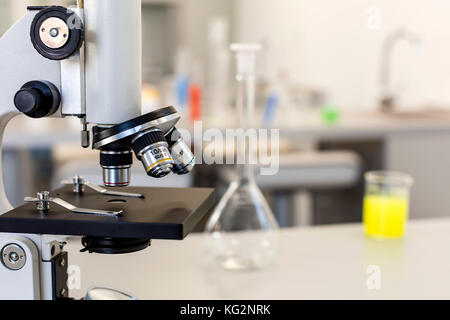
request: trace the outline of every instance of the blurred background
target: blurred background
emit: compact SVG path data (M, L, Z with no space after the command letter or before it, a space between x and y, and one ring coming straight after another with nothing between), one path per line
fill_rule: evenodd
M316 1L294 0L143 0L143 81L142 90L143 112L169 105L175 105L184 116L182 127L191 129L193 121L202 119L204 129L234 127L237 117L234 111L234 61L229 49L230 42L258 42L264 48L258 56L256 121L261 127L280 128L280 169L276 176L257 176L257 182L266 195L280 225L284 227L361 221L364 186L363 173L370 170L394 170L409 173L415 180L411 198L411 219L448 215L444 209L450 207L450 61L450 29L448 25L449 2L445 0L378 0ZM80 123L75 119L53 119L31 120L19 115L9 124L4 138L3 167L7 194L13 205L21 204L24 196L32 196L36 191L56 188L62 180L79 173L92 182L101 183L101 170L96 152L80 148ZM136 160L132 175L132 185L183 187L194 186L215 187L220 198L232 177L232 167L225 165L198 165L190 175L182 176L171 175L159 180L148 178ZM56 4L70 6L75 1L0 0L0 35L25 13L27 5Z

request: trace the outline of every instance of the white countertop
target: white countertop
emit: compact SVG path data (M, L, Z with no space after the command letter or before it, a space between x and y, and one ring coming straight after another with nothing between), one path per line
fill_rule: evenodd
M275 264L265 270L249 272L233 272L221 270L209 264L205 256L203 234L190 235L184 241L153 241L152 247L138 253L114 256L79 253L81 246L78 241L70 242L66 248L69 252L69 263L81 267L81 289L71 291L71 297L82 297L90 285L103 285L116 288L133 294L142 299L347 299L450 299L450 219L410 220L407 236L403 240L375 241L363 236L360 224L311 227L299 229L285 229L280 232L281 253ZM379 266L381 273L381 289L368 290L366 283L370 276L366 269L371 265Z

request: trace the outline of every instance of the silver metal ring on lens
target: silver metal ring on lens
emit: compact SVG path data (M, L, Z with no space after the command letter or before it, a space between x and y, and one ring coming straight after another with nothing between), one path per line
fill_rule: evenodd
M110 187L122 187L130 185L130 172L131 164L129 165L125 165L109 166L101 165L103 172L103 185ZM127 150L126 150L124 151L101 151L102 154L114 155L127 154L132 152Z
M127 167L102 167L103 171L103 181L105 186L114 187L128 186L130 182L130 166L125 166Z
M146 147L139 153L138 158L142 162L147 174L153 177L157 178L164 177L172 171L174 162L170 153L166 142L158 142Z
M170 149L171 155L174 161L173 171L177 174L181 175L182 174L187 174L192 170L195 165L195 157L192 153L188 145L180 138Z

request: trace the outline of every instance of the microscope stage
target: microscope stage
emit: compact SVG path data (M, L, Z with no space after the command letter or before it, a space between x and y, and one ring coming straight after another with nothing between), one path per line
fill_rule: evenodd
M28 203L12 210L0 216L0 232L7 233L22 233L121 238L143 238L180 240L187 236L214 205L214 190L203 188L167 188L145 187L131 187L121 188L120 191L145 194L143 199L102 195L88 188L80 195L72 193L73 186L66 186L51 192L51 196L60 198L78 207L84 208L108 210L124 210L120 217L99 216L73 213L58 205L51 202L49 211L45 213L37 210L35 203Z

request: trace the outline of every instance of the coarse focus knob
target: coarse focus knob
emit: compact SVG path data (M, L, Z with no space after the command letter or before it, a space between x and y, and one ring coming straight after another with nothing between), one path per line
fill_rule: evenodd
M30 81L21 87L14 97L14 103L17 109L28 116L34 118L40 118L51 115L56 112L60 104L61 99L59 91L52 83L45 81Z
M18 91L14 99L15 104L18 110L24 113L28 113L37 111L42 102L41 96L43 96L41 92L35 89L31 88L26 88Z
M60 6L51 6L42 8L35 16L31 25L30 35L32 44L39 54L48 59L53 60L61 60L66 59L79 52L84 40L84 26L82 20L78 14L71 10Z

